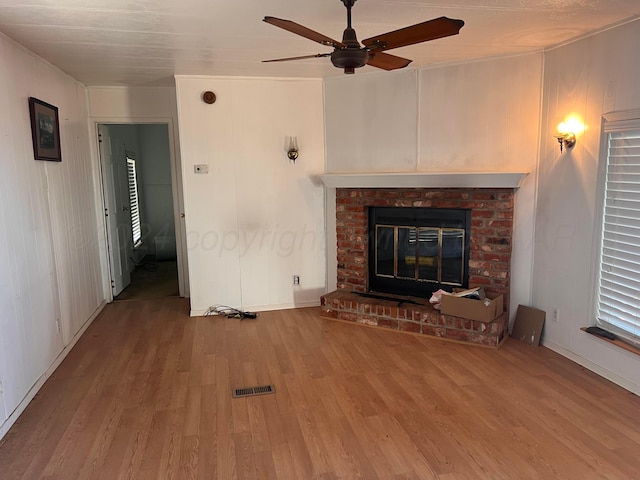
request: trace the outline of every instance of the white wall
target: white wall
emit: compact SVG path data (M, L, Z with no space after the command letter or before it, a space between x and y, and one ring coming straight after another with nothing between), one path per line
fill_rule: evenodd
M352 172L406 172L415 171L417 166L418 102L418 72L414 70L402 71L340 76L324 79L325 103L326 147L327 151L326 166L327 172L333 173Z
M324 157L323 139L322 80L272 79L256 79L177 76L176 80L184 183L192 314L202 314L210 305L223 304L251 309L269 309L318 304L320 295L325 292L323 189L312 180L311 175L322 173ZM298 136L300 155L295 166L287 159L284 148L285 136ZM208 105L201 100L202 91L213 90L217 96L216 104ZM209 174L194 174L195 164L208 164ZM291 282L294 274L301 275L301 285L295 288Z
M89 99L89 111L91 117L127 119L152 118L163 119L168 118L177 119L176 98L175 87L98 87L87 87Z
M2 386L0 393L0 438L5 433L104 302L99 256L98 214L95 196L97 173L91 161L87 123L87 105L85 88L62 72L0 35L0 185L0 379ZM27 100L31 95L59 107L62 157L62 163L34 161ZM61 332L56 326L59 318Z
M578 328L593 324L594 287L593 282L596 273L593 260L597 254L598 233L595 229L598 217L598 177L602 114L640 108L640 57L635 49L640 42L640 21L636 21L547 52L545 63L544 101L542 123L538 212L536 222L535 261L533 299L536 306L547 311L544 344L604 375L640 395L640 357L612 346L583 332ZM586 123L587 130L578 137L576 147L561 156L556 139L552 137L558 123L571 113L580 116ZM554 307L560 310L559 323L551 321Z
M172 153L171 175L172 183L177 187L172 190L172 197L174 226L181 225L176 234L176 242L178 254L178 271L180 290L180 294L189 297L190 291L186 245L185 220L180 216L184 212L183 195L183 184L181 164L181 158L176 100L176 91L174 87L88 87L89 111L92 124L99 123L166 123L170 130L170 149ZM103 265L107 268L105 252L103 256Z
M512 313L520 303L529 305L531 301L531 286L537 159L542 77L542 54L488 60L444 67L369 75L335 77L325 80L325 112L327 127L327 171L331 173L344 172L455 172L462 171L529 172L516 196L511 287ZM335 288L335 214L335 191L327 190L328 275L329 289Z
M154 242L155 237L173 238L173 251L175 255L175 227L173 215L173 207L169 139L166 125L157 125L145 124L138 127L140 147L138 166L138 178L141 201L144 206L144 215L142 219L143 241L146 245L145 250L147 254L156 254ZM172 243L168 240L167 245Z
M439 68L421 70L420 79L420 151L418 171L507 171L529 173L516 193L515 202L511 274L511 298L510 307L512 320L519 304L531 305L531 283L533 268L533 244L542 77L542 54L522 56L490 60Z

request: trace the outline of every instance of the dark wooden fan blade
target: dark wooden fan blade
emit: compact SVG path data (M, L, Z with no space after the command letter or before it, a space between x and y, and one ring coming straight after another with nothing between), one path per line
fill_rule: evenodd
M331 53L324 53L322 54L308 55L304 56L300 56L284 58L277 59L265 60L262 61L263 63L288 61L304 59L316 58L327 57L331 55Z
M265 22L306 38L319 43L323 45L342 48L345 48L344 44L338 41L291 21L268 16L267 16L262 20Z
M378 51L373 51L369 53L369 57L367 64L381 69L388 70L388 71L403 68L410 64L413 61L411 60Z
M438 18L366 39L362 43L373 51L374 50L384 51L410 45L458 34L460 30L464 25L464 21L456 19L450 19L446 17Z

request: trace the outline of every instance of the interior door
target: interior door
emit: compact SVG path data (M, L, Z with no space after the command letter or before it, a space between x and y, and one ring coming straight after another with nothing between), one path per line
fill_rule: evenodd
M109 134L109 129L107 125L99 125L98 129L105 198L105 213L107 220L107 235L112 293L114 297L121 293L131 282L129 264L133 248L133 242L131 230L131 220L129 208L128 186L126 156L123 146L114 145Z

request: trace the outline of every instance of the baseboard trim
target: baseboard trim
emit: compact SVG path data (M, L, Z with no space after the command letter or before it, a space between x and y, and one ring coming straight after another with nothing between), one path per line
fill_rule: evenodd
M47 369L38 379L27 393L23 399L9 416L0 426L0 439L2 439L24 411L47 380L66 357L71 350L82 336L86 330L102 311L108 303L103 301L58 355Z
M280 310L285 310L298 308L317 307L321 305L319 299L317 300L283 304L261 305L253 305L238 307L246 311L258 312ZM190 317L200 316L204 316L208 309L198 310L194 309L190 310Z
M629 391L639 396L640 396L640 386L617 374L573 352L562 346L548 340L543 342L544 346L565 357L612 382Z

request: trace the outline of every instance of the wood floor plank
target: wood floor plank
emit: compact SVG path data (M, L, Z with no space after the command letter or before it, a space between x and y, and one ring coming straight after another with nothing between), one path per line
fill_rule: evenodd
M355 437L349 435L349 429L346 429L342 426L348 423L345 418L330 418L321 414L316 414L315 418L319 433L327 449L328 455L328 459L331 465L331 471L335 473L338 478L350 478L367 479L376 478L376 476L366 460L359 443Z
M233 439L235 454L235 460L237 471L237 478L245 480L256 480L256 467L255 456L252 444L251 433L240 433L233 435Z
M217 407L217 392L215 383L208 385L203 385L201 391L201 402L200 420L195 453L197 456L196 460L190 463L197 463L198 474L196 478L209 480L218 478L217 460L218 454L218 435L216 426L218 414ZM190 451L195 451L193 446Z
M320 434L317 422L313 414L309 409L305 409L296 415L299 428L302 434L302 437L311 461L313 474L316 476L332 472L332 468L329 459L329 452Z
M346 418L341 419L332 419L332 425L341 447L340 452L345 458L347 465L353 467L348 471L344 471L344 476L348 477L361 478L366 480L380 478L371 464L366 452L354 431L351 425Z
M182 435L186 437L197 435L199 431L200 417L202 407L201 403L202 397L202 385L194 385L187 388L184 413L183 430Z
M237 473L236 448L233 434L218 435L217 463L216 467L217 471L217 477L212 476L206 477L211 479L216 478L219 480L239 478Z
M311 453L304 439L297 414L283 416L282 419L288 441L287 442L295 475L293 478L312 478L313 467L312 466ZM286 452L281 452L283 456L277 458L283 458ZM277 461L275 465L280 465Z
M269 438L269 444L272 450L273 450L276 445L286 444L288 440L282 418L284 416L280 413L276 395L262 395L260 401L263 411L265 424L264 428Z
M199 448L200 443L198 435L189 435L183 437L182 440L180 454L179 473L176 478L183 480L194 480L198 478Z
M247 403L251 436L253 451L258 452L266 451L270 450L270 442L268 430L268 425L265 418L262 399L260 396L247 398Z
M497 351L321 319L317 308L264 312L255 320L228 319L224 317L189 317L188 302L179 298L156 300L138 300L110 304L88 329L0 443L0 479L195 479L218 480L249 479L435 479L439 480L490 479L633 479L640 469L640 398L549 350L509 340ZM275 394L233 399L232 388L273 383Z
M141 453L136 472L134 476L141 478L158 478L160 474L161 460L163 453L164 442L169 425L170 412L167 410L161 410L154 413L149 429L147 437L144 442L141 442Z
M264 452L257 452L254 454L255 466L255 476L256 480L268 480L277 478L277 475L272 453L269 450ZM283 478L288 478L286 477L280 477ZM293 477L287 477L290 478L295 478Z
M89 394L83 399L67 429L58 443L57 448L52 454L46 467L43 472L43 476L52 476L68 470L73 471L79 471L84 463L84 459L74 454L79 448L84 448L87 442L92 442L101 426L104 416L108 414L113 400L113 396L106 396L98 397L93 394Z
M216 381L215 385L216 401L216 433L219 435L229 435L233 434L233 416L231 398L231 384L229 366L229 359L221 356L216 356ZM206 408L208 406L202 405Z
M79 478L97 478L104 462L107 453L113 440L118 425L121 420L123 409L123 403L115 400L111 405L106 414L99 429L95 434L94 438L86 440L91 442L91 447L80 471Z
M244 433L251 433L251 427L249 417L248 402L248 398L236 398L231 403L233 422L233 432L237 434Z
M138 471L142 458L151 427L154 411L149 409L135 407L124 410L119 424L114 435L113 441L106 455L98 478L105 480L115 478L132 478Z
M0 451L4 450L6 444L12 441L17 442L17 448L8 447L11 454L1 455L0 459L10 464L0 469L9 476L29 478L38 478L46 467L73 417L75 411L80 403L88 388L85 382L78 378L62 379L61 385L51 385L51 388L39 393L32 402L34 409L40 408L43 413L25 412L17 423L25 416L25 436L16 437L15 431L10 431L0 444ZM49 394L51 398L51 405L47 405ZM63 395L63 391L67 391L71 394Z
M164 436L159 463L159 468L160 476L169 480L181 480L181 462L182 446L185 416L184 410L179 408L168 411L168 420Z

